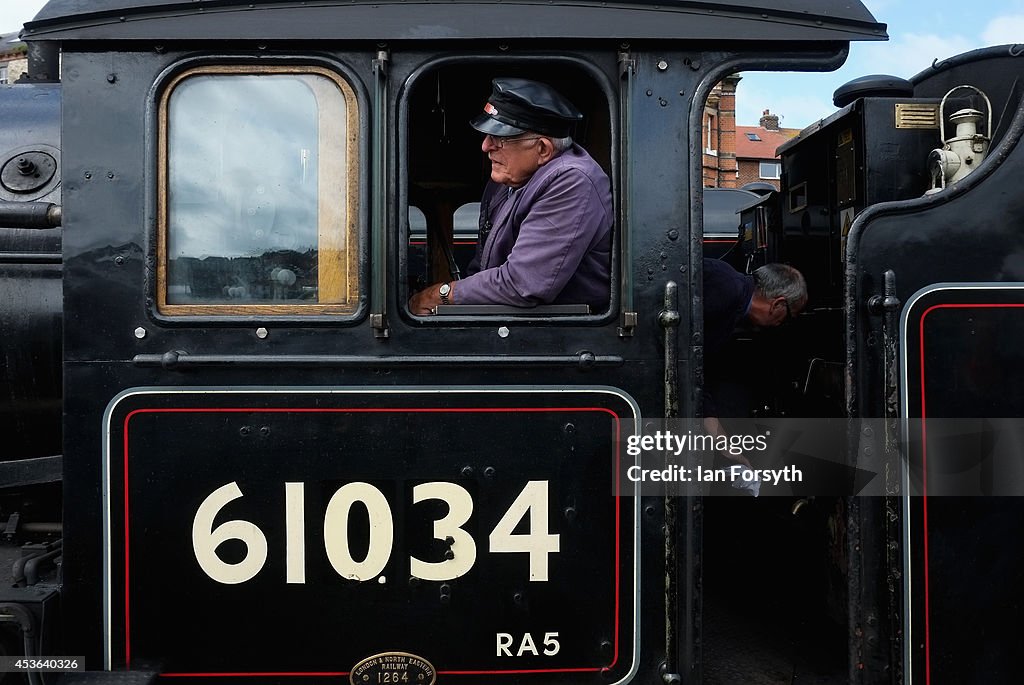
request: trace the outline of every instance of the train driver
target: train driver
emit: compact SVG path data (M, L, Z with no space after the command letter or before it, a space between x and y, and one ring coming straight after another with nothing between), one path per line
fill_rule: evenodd
M593 158L570 137L583 115L559 93L545 83L519 78L497 78L483 112L469 123L484 136L481 148L491 163L491 173L481 201L480 234L475 257L469 265L468 276L459 281L434 284L414 294L409 301L410 310L416 315L427 315L439 304L492 304L528 307L544 304L588 304L592 313L607 310L610 290L611 227L614 220L610 180Z

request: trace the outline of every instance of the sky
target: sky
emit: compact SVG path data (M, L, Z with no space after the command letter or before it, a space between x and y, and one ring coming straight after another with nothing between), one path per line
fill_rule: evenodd
M764 108L780 115L780 126L801 129L834 112L831 95L840 86L856 78L872 74L886 74L909 78L931 66L934 60L940 60L978 48L994 45L1024 43L1024 0L862 0L877 21L887 25L888 41L853 42L846 62L838 71L821 73L783 73L745 72L737 88L737 125L756 126Z
M854 42L848 60L838 71L825 73L777 73L745 72L737 92L737 125L756 126L764 108L779 115L781 127L803 128L833 113L832 94L836 88L855 78L871 74L889 74L909 78L930 66L934 60L947 58L976 48L999 44L1024 43L1024 0L863 0L878 22L888 24L889 41ZM0 33L16 31L45 4L45 0L0 0Z

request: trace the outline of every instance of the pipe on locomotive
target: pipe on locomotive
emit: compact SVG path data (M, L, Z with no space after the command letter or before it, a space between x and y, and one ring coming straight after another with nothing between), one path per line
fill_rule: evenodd
M0 227L9 228L38 229L47 229L61 226L62 210L60 205L44 202L20 202L0 201Z
M18 624L21 629L24 646L24 656L29 657L39 656L37 647L36 622L31 610L21 603L11 602L7 603L0 603L0 621L10 621ZM26 674L30 685L42 685L42 676L39 672L29 671Z
M50 41L29 41L27 43L27 69L21 80L25 80L35 83L59 83L60 48L58 43Z

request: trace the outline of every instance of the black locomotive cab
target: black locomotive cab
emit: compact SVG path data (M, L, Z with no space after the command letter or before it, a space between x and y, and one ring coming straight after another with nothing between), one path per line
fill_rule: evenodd
M467 2L52 0L24 30L33 66L24 82L0 89L0 315L5 341L0 413L13 436L0 451L0 506L15 582L0 589L0 653L81 657L90 677L219 682L630 684L1005 682L1015 665L957 627L982 611L1020 622L1020 555L994 553L998 541L1020 533L1020 512L1004 500L936 496L974 432L951 447L935 437L939 418L1021 416L1016 335L1021 304L1019 143L1024 126L1018 50L995 47L938 63L912 80L859 80L837 93L837 109L781 148L781 190L705 189L701 158L704 106L716 83L746 69L829 70L842 65L852 40L885 39L884 30L859 2ZM471 124L499 78L536 79L554 88L584 114L574 137L610 179L613 213L607 305L439 306L429 315L411 310L408 298L429 285L463 279L480 243L480 203L492 169ZM704 415L709 391L724 422L820 421L830 457L803 454L797 437L782 451L816 480L805 488L663 490L628 475L671 463L667 450L635 448L662 425L678 432ZM703 258L721 258L745 273L766 262L787 262L805 274L811 299L784 327L739 332L726 345L727 367L705 375ZM1010 493L1011 469L971 453L981 495ZM971 592L970 573L991 582L991 592Z

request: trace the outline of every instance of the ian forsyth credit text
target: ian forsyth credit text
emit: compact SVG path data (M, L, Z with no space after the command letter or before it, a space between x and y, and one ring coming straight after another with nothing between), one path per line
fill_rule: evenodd
M710 435L698 430L684 430L680 432L659 429L648 433L629 435L626 440L626 453L630 456L657 457L655 464L643 458L626 469L626 476L631 482L646 483L729 483L758 482L772 485L803 482L803 473L797 466L774 464L777 468L757 468L758 456L768 451L770 431L753 434ZM720 468L712 468L706 457L717 453L727 458L747 455L752 467L739 463L732 463ZM665 457L683 458L675 463Z

